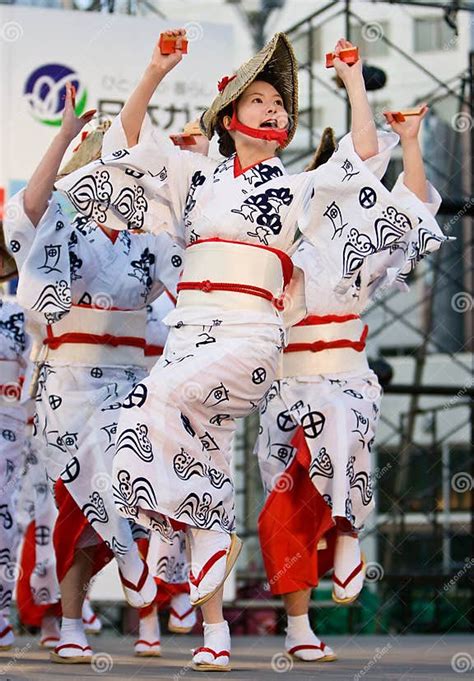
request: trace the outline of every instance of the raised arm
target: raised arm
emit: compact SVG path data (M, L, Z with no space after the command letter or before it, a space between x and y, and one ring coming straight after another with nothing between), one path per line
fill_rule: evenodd
M178 39L175 52L168 55L162 55L158 43L155 46L151 60L136 88L127 100L121 113L122 124L127 138L127 145L130 149L138 143L140 131L152 96L163 79L182 59L182 54L180 40ZM186 33L185 29L177 29L165 32L166 35L184 37Z
M341 50L353 47L351 43L344 39L340 39L337 44L335 50L334 66L337 74L342 80L347 91L351 107L351 132L355 151L363 161L378 153L377 133L372 111L369 104L362 71L362 63L360 59L354 64L350 66L337 57Z
M36 228L47 208L49 199L54 188L55 179L65 153L70 143L95 114L96 110L90 110L78 118L74 112L75 100L75 90L71 84L67 82L65 105L61 128L47 150L28 183L24 195L24 209L26 214Z
M425 102L422 106L420 115L406 117L405 121L397 123L390 114L387 114L387 119L393 129L400 137L402 149L403 163L403 179L405 186L423 202L427 202L429 193L427 180L420 146L418 138L422 120L426 115L429 109Z
M24 206L25 212L33 225L37 225L47 208L49 199L54 188L54 183L66 150L71 142L95 114L96 110L90 110L78 118L74 112L75 102L75 90L71 84L67 82L65 104L61 128L47 150L28 183L24 195Z

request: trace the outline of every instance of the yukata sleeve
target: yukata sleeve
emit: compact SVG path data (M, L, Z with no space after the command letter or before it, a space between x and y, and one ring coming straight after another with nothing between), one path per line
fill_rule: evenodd
M69 312L71 305L71 281L68 242L71 231L71 226L61 207L52 197L44 214L35 228L24 211L24 189L11 198L6 207L4 226L7 242L17 264L19 275L17 294L18 304L27 311L30 318L41 324L51 324L58 321Z
M401 208L417 216L417 224L405 233L387 249L374 254L367 259L367 272L369 276L370 295L393 285L401 290L408 290L406 279L422 259L428 254L436 250L442 242L451 239L445 236L437 223L434 219L441 204L441 197L439 193L431 183L427 182L428 199L423 203L404 183L404 172L399 175L391 192L394 202Z
M215 168L216 162L200 154L180 150L156 128L152 129L149 119L145 120L139 143L131 148L122 147L110 152L115 142L127 142L119 115L105 136L104 143L107 154L100 159L85 166L58 181L56 185L67 197L79 212L101 224L114 229L141 229L153 233L168 232L178 240L184 241L182 216L191 184L202 184Z
M328 162L314 171L309 172L302 190L303 200L299 227L309 241L316 245L327 244L333 254L335 266L339 271L339 278L335 290L340 293L345 293L355 281L369 257L390 251L413 230L418 229L427 235L431 234L440 235L433 239L428 238L423 245L423 254L436 250L444 239L433 215L418 203L401 191L390 192L379 180L388 162L387 153L398 143L398 134L378 132L380 155L364 162L355 152L350 133L341 140L335 152Z
M155 254L153 277L154 283L151 290L149 298L149 303L160 296L165 288L173 298L177 299L177 286L180 279L183 267L184 257L184 249L175 242L172 239L168 234L149 235L150 242L149 249Z

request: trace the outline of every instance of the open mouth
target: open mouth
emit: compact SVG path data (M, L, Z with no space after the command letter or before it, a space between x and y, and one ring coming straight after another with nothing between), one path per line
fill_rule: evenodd
M278 123L276 119L270 119L265 121L260 124L260 128L268 128L277 129L278 127Z

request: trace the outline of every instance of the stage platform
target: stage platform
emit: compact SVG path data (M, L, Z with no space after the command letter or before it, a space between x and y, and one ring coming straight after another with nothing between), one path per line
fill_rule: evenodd
M300 681L314 679L327 679L333 681L444 681L472 678L474 653L473 636L466 634L442 635L348 636L329 636L326 641L340 657L337 661L323 664L293 662L283 651L284 638L271 636L234 636L233 647L232 672L224 677L238 681L257 681L293 679ZM154 679L152 680L185 681L222 678L223 673L195 672L188 666L191 648L202 644L201 639L194 636L164 636L162 640L162 658L134 658L133 653L133 638L105 634L90 640L95 652L94 664L90 667L85 665L60 665L49 663L48 654L37 647L38 639L33 637L19 637L12 651L0 651L0 678L6 681L53 681L59 679L75 680L104 678L108 681Z

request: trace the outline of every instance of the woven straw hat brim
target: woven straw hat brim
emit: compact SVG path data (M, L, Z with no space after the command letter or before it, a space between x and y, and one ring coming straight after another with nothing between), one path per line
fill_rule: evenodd
M79 145L77 149L73 154L72 158L59 170L56 180L58 180L74 171L79 169L91 162L97 160L101 157L102 144L105 133L110 126L110 121L105 121L98 126L95 130L91 131L83 141Z
M14 259L8 251L6 247L3 227L3 223L0 222L0 284L4 283L17 276L18 273L16 263Z
M305 169L305 171L309 171L314 170L328 161L334 152L337 146L334 129L330 127L326 127L323 131L319 144L311 160Z
M202 135L202 131L200 127L198 120L187 122L183 129L182 134L187 135Z
M278 91L282 97L291 122L291 126L285 146L289 144L296 131L298 116L298 66L296 57L288 37L283 33L276 33L265 47L236 71L235 78L228 83L222 92L217 95L211 105L202 115L200 123L203 132L210 140L215 131L218 120L219 113L239 97L246 88L260 76L272 84Z

